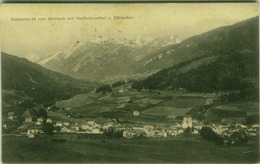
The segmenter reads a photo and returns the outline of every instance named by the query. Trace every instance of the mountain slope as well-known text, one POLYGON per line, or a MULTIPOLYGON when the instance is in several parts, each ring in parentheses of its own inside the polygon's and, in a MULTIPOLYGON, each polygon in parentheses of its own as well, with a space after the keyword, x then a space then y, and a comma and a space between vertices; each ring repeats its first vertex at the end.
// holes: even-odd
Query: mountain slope
POLYGON ((57 73, 42 67, 25 59, 16 57, 2 52, 1 56, 2 62, 2 89, 21 91, 33 99, 33 101, 40 104, 49 105, 53 104, 57 100, 66 99, 76 94, 90 92, 88 91, 93 90, 96 84, 89 82, 74 79, 68 76, 57 73))
POLYGON ((159 65, 164 63, 165 67, 171 63, 172 67, 164 69, 141 81, 136 82, 132 87, 138 89, 144 88, 153 89, 176 89, 183 88, 189 91, 202 92, 229 91, 237 90, 247 98, 256 98, 257 94, 259 81, 258 80, 259 43, 258 36, 258 17, 235 24, 234 26, 223 27, 189 39, 173 47, 177 49, 176 53, 170 54, 156 63, 155 61, 150 62, 150 68, 155 67, 155 63, 159 65), (178 64, 173 64, 176 57, 175 55, 181 55, 183 52, 183 57, 178 61, 183 60, 185 61, 178 64), (187 45, 191 45, 192 43, 197 45, 191 48, 187 48, 187 45), (164 60, 168 58, 168 62, 164 60))
POLYGON ((216 56, 223 55, 246 49, 256 49, 258 46, 256 41, 257 37, 258 29, 258 17, 257 17, 229 26, 221 27, 211 31, 202 34, 197 36, 194 36, 178 44, 164 48, 142 59, 136 66, 135 72, 143 72, 152 70, 156 70, 169 67, 188 61, 211 56, 216 56))
MULTIPOLYGON (((131 68, 131 66, 149 54, 157 50, 170 44, 174 44, 179 42, 178 38, 175 36, 159 37, 151 41, 148 41, 141 38, 128 39, 124 38, 104 38, 101 36, 99 36, 97 41, 88 42, 84 43, 77 41, 73 43, 68 47, 61 51, 55 52, 47 57, 43 59, 39 60, 37 58, 37 63, 52 70, 66 74, 77 78, 86 79, 107 81, 121 76, 127 74, 131 68)), ((27 57, 31 59, 33 57, 29 56, 27 57)))

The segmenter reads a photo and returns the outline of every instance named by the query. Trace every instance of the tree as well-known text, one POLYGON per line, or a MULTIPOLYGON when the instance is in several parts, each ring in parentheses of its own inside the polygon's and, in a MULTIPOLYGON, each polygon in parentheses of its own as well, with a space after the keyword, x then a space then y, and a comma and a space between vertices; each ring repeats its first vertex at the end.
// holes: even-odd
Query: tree
POLYGON ((189 127, 184 130, 184 134, 190 134, 192 130, 193 129, 189 127))
POLYGON ((106 130, 104 130, 104 136, 108 137, 109 138, 123 138, 123 131, 121 130, 116 130, 115 128, 111 127, 110 127, 106 130))
POLYGON ((112 92, 112 87, 111 89, 110 85, 104 85, 96 89, 96 93, 102 92, 104 94, 108 92, 112 92))
POLYGON ((218 145, 224 144, 224 142, 223 138, 216 133, 209 127, 202 127, 201 132, 200 130, 200 135, 205 139, 213 142, 218 145))
POLYGON ((118 86, 125 85, 126 84, 124 80, 120 80, 122 81, 118 81, 112 84, 112 87, 117 87, 118 86))
POLYGON ((47 118, 48 117, 47 112, 45 109, 41 108, 40 108, 38 113, 37 116, 40 117, 47 118))
POLYGON ((248 140, 246 136, 243 132, 235 132, 231 134, 230 139, 235 145, 245 145, 243 144, 247 143, 248 140))
POLYGON ((49 139, 49 143, 51 139, 51 137, 54 133, 55 128, 54 128, 53 124, 49 123, 45 123, 44 122, 43 127, 42 129, 44 133, 48 135, 49 139))

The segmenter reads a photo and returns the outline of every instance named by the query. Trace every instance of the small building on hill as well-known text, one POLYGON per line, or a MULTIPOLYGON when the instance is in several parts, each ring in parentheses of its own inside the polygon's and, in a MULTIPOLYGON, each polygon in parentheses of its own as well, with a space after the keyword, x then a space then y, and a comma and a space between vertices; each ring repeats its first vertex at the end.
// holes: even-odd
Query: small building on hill
POLYGON ((15 114, 14 116, 14 112, 8 112, 8 119, 13 120, 14 120, 15 114))
POLYGON ((25 122, 32 122, 32 118, 33 117, 29 116, 25 118, 25 122))
POLYGON ((71 124, 68 122, 63 122, 64 127, 65 126, 69 126, 71 124))
POLYGON ((41 127, 35 126, 33 126, 27 130, 27 136, 30 138, 35 138, 38 134, 42 132, 43 131, 39 128, 41 127))
POLYGON ((138 111, 134 111, 133 114, 135 116, 139 116, 140 114, 140 112, 138 111))
POLYGON ((62 127, 63 125, 62 121, 57 121, 55 125, 55 126, 62 127))
POLYGON ((52 123, 52 119, 51 118, 47 118, 46 121, 46 123, 52 123))
POLYGON ((39 117, 38 119, 37 117, 37 120, 35 124, 38 125, 42 125, 44 120, 44 118, 43 117, 39 117))

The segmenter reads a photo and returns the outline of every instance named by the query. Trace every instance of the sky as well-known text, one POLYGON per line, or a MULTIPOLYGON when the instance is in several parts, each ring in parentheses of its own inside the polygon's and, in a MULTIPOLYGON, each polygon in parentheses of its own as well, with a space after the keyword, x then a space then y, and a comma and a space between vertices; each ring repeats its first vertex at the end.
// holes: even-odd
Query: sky
POLYGON ((119 3, 117 4, 0 4, 0 28, 1 50, 10 54, 22 57, 30 55, 46 55, 56 51, 62 50, 68 46, 73 42, 78 41, 83 42, 95 40, 99 37, 129 38, 133 38, 137 37, 147 39, 152 39, 159 36, 175 35, 182 40, 195 35, 223 26, 231 25, 238 22, 258 15, 258 3, 155 3, 137 3, 135 4, 119 3), (99 17, 99 16, 107 18, 102 20, 76 20, 76 17, 99 17), (15 21, 11 19, 21 18, 36 18, 36 20, 31 20, 15 21), (133 19, 114 19, 115 16, 133 17, 133 19), (57 18, 65 18, 65 20, 49 20, 48 17, 57 18), (47 20, 38 20, 45 17, 47 20), (74 20, 67 19, 74 17, 74 20))

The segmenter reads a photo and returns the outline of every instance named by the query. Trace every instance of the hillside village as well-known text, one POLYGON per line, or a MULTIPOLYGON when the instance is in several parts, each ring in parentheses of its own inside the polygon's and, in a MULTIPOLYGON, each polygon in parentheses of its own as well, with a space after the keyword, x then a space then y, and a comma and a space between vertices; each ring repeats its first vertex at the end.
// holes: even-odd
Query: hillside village
MULTIPOLYGON (((218 135, 222 137, 230 137, 234 132, 239 132, 245 136, 250 137, 259 136, 259 124, 246 124, 245 117, 241 119, 241 113, 230 118, 222 118, 220 122, 210 123, 205 122, 205 120, 198 120, 194 114, 193 108, 189 108, 180 112, 175 112, 176 116, 172 119, 168 119, 168 122, 155 122, 153 123, 144 121, 140 122, 130 121, 123 121, 119 119, 111 118, 98 120, 89 118, 85 120, 84 116, 76 117, 82 115, 71 111, 71 108, 58 108, 54 106, 46 108, 47 113, 46 117, 36 117, 27 113, 30 111, 26 112, 25 119, 22 126, 19 127, 12 133, 18 136, 28 136, 28 138, 34 138, 44 133, 42 130, 44 124, 48 123, 53 125, 55 129, 53 137, 61 139, 69 139, 67 135, 76 137, 85 135, 85 137, 98 138, 106 137, 105 133, 112 130, 114 132, 121 132, 119 137, 128 138, 148 137, 157 138, 161 138, 188 135, 200 135, 200 132, 203 127, 209 127, 218 135), (56 118, 52 118, 52 116, 61 116, 67 119, 61 120, 56 118), (74 119, 71 122, 70 119, 74 119)), ((110 100, 114 97, 116 101, 115 110, 125 110, 126 107, 137 101, 139 105, 144 106, 148 110, 140 110, 128 109, 131 118, 141 119, 147 117, 148 112, 147 111, 151 109, 161 110, 163 112, 162 108, 156 109, 165 101, 164 97, 171 93, 161 92, 162 93, 152 92, 140 92, 138 96, 139 98, 126 97, 132 95, 136 92, 123 84, 118 87, 114 87, 112 92, 103 94, 96 93, 92 94, 98 97, 95 101, 89 104, 90 107, 92 103, 100 102, 101 104, 110 100), (141 93, 147 96, 140 96, 141 93)), ((189 93, 181 90, 177 97, 181 95, 189 97, 201 95, 206 96, 203 100, 205 100, 202 106, 212 109, 219 108, 223 108, 221 105, 219 94, 209 94, 207 99, 207 94, 199 94, 189 93)), ((15 121, 17 117, 14 112, 8 112, 8 121, 15 121)), ((241 112, 245 116, 249 115, 253 112, 241 112)), ((8 130, 8 124, 3 123, 3 128, 8 130)), ((89 96, 84 100, 84 104, 88 103, 89 96)), ((65 104, 69 102, 73 104, 72 100, 62 102, 65 104)))
MULTIPOLYGON (((25 121, 23 126, 30 126, 26 131, 21 131, 19 135, 26 135, 30 138, 33 138, 42 133, 43 133, 42 128, 43 123, 49 123, 53 124, 56 130, 53 132, 58 133, 86 134, 93 134, 100 135, 104 133, 104 131, 110 129, 108 128, 113 128, 117 131, 123 131, 123 138, 132 138, 141 136, 150 137, 164 137, 181 135, 187 133, 187 129, 189 129, 188 133, 195 135, 199 135, 200 131, 204 126, 212 128, 214 132, 215 132, 219 135, 224 136, 229 136, 233 133, 243 131, 248 136, 255 136, 259 135, 259 124, 255 124, 250 126, 242 124, 236 123, 238 124, 204 124, 196 120, 193 120, 191 116, 183 116, 183 119, 181 123, 176 122, 171 125, 164 126, 148 125, 137 124, 131 125, 117 123, 112 120, 103 124, 99 124, 94 121, 88 121, 83 124, 66 122, 58 121, 55 122, 50 118, 45 119, 41 117, 37 118, 36 121, 32 121, 32 117, 27 117, 25 121)), ((11 112, 8 119, 12 120, 15 119, 11 112)), ((3 128, 7 128, 6 125, 3 125, 3 128)))

